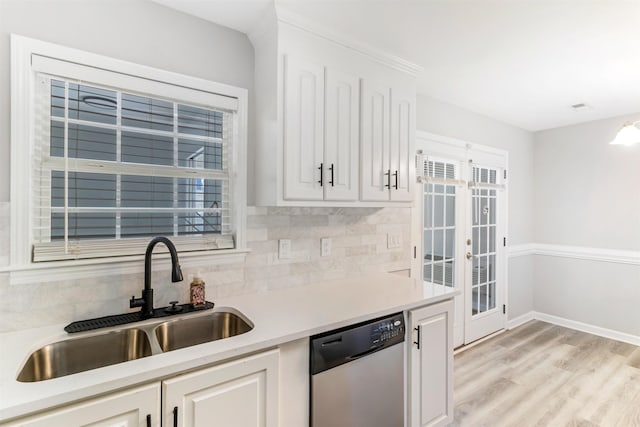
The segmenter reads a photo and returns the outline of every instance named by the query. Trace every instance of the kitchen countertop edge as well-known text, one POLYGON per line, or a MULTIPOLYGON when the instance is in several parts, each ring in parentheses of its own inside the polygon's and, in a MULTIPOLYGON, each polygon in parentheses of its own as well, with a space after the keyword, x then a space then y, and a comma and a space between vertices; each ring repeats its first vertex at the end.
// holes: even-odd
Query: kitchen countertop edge
POLYGON ((250 332, 237 336, 58 378, 35 383, 20 383, 14 379, 30 353, 45 344, 69 338, 60 325, 0 334, 4 349, 11 348, 0 359, 0 424, 42 411, 139 385, 164 379, 213 364, 270 348, 313 335, 386 315, 448 300, 459 294, 456 290, 435 285, 425 284, 414 279, 387 273, 377 273, 266 292, 218 299, 214 310, 235 309, 251 320, 255 327, 250 332))

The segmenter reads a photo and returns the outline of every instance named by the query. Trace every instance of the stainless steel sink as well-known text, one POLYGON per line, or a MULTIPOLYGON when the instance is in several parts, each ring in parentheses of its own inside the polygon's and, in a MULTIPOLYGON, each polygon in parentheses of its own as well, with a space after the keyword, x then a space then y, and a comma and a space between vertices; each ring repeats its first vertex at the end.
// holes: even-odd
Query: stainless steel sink
POLYGON ((155 329, 155 334, 161 349, 165 352, 221 339, 243 334, 254 328, 251 324, 240 316, 231 312, 223 311, 219 311, 207 315, 188 318, 182 318, 168 321, 161 324, 155 329))
POLYGON ((46 380, 149 356, 152 354, 150 343, 144 331, 135 327, 122 330, 52 343, 41 348, 32 353, 17 377, 19 382, 33 382, 46 380))
POLYGON ((187 316, 176 316, 170 320, 158 321, 148 321, 137 326, 100 333, 91 332, 87 335, 49 344, 33 352, 16 378, 19 382, 34 382, 47 380, 102 367, 133 360, 173 350, 243 334, 254 328, 251 322, 238 312, 230 309, 187 316))

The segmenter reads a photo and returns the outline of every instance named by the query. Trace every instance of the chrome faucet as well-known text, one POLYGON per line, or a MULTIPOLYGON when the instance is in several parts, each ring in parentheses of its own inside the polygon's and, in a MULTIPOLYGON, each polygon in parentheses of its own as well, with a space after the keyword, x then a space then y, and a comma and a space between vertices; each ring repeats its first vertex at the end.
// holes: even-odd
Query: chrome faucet
POLYGON ((178 259, 178 255, 175 246, 168 238, 160 236, 152 239, 148 244, 145 255, 145 266, 144 287, 141 298, 136 298, 132 296, 130 302, 130 308, 141 307, 141 313, 143 318, 148 318, 153 317, 154 313, 153 294, 153 290, 151 287, 151 255, 156 244, 160 243, 164 243, 171 255, 172 268, 171 281, 176 282, 182 281, 183 277, 178 259))

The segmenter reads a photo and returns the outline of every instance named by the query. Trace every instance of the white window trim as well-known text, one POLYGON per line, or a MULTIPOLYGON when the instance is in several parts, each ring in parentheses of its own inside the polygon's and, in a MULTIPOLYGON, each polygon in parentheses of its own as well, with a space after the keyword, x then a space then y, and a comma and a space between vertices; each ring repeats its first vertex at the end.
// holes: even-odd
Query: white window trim
MULTIPOLYGON (((32 229, 32 173, 31 152, 34 142, 32 103, 34 99, 34 70, 32 63, 32 56, 46 57, 118 72, 146 79, 152 82, 163 82, 237 99, 236 124, 237 140, 230 160, 234 166, 230 178, 234 182, 232 195, 234 203, 231 209, 236 231, 235 239, 236 249, 225 251, 202 251, 180 256, 196 259, 206 258, 208 264, 215 263, 218 255, 228 263, 230 255, 236 254, 237 260, 244 259, 246 251, 246 180, 248 91, 246 89, 154 68, 83 51, 12 34, 11 39, 11 197, 11 234, 9 267, 0 270, 12 272, 12 283, 22 281, 18 276, 31 275, 36 272, 40 278, 50 270, 66 270, 67 277, 74 274, 70 269, 96 276, 96 271, 86 266, 97 265, 112 266, 114 262, 136 265, 141 264, 139 256, 133 256, 111 259, 70 260, 59 263, 39 263, 45 265, 35 265, 31 261, 32 229), (25 142, 29 149, 24 149, 25 142)), ((123 265, 127 272, 142 271, 142 266, 130 268, 123 265)))

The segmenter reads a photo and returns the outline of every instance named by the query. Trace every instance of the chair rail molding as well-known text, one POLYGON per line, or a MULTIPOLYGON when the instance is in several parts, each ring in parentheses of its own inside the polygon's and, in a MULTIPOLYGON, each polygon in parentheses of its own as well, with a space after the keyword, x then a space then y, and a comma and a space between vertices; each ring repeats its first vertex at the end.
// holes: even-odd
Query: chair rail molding
POLYGON ((635 265, 640 265, 640 251, 612 249, 608 248, 600 248, 534 243, 514 245, 508 248, 508 257, 511 258, 530 255, 549 256, 584 260, 635 265))

